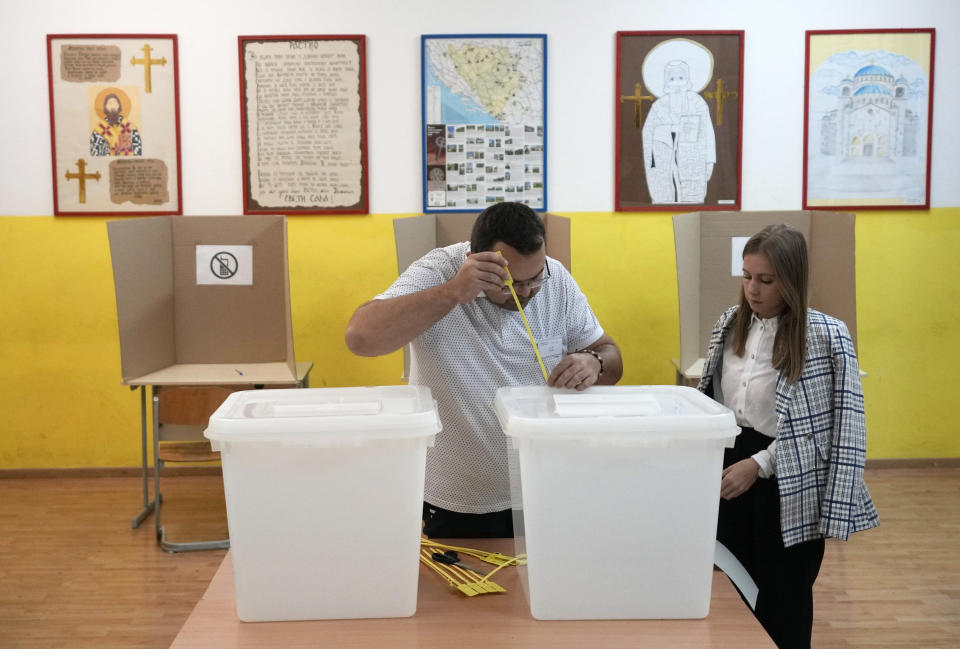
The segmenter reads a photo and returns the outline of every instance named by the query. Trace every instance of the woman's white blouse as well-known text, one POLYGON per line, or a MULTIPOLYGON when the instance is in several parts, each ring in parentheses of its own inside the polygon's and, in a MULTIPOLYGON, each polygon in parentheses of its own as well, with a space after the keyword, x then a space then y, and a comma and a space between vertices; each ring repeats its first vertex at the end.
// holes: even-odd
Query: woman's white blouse
POLYGON ((772 352, 778 324, 777 318, 762 319, 751 313, 751 320, 746 341, 744 356, 740 357, 733 353, 731 346, 732 336, 728 336, 724 347, 721 377, 721 401, 734 412, 738 425, 750 427, 773 439, 768 448, 752 456, 760 467, 759 477, 766 478, 776 474, 775 456, 777 415, 775 407, 776 401, 776 386, 780 371, 772 367, 772 352))

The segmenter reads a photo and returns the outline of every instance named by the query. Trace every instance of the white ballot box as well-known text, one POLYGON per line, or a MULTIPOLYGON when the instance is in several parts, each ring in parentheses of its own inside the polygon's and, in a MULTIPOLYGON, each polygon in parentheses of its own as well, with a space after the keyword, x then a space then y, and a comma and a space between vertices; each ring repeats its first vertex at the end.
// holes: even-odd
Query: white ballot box
POLYGON ((732 412, 692 388, 677 386, 596 386, 580 392, 543 387, 506 387, 498 390, 494 408, 511 445, 511 484, 518 552, 528 554, 525 581, 532 616, 539 619, 631 619, 704 618, 709 611, 723 451, 739 432, 732 412))
POLYGON ((242 391, 232 394, 211 417, 205 435, 221 454, 238 615, 242 621, 267 621, 411 616, 416 610, 426 450, 442 427, 429 388, 410 386, 242 391))

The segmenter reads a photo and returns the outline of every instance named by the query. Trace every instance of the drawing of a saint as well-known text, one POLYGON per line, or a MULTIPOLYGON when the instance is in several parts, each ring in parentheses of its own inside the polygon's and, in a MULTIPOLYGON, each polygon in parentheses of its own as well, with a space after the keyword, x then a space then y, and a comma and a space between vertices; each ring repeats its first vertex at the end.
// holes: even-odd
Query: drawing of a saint
POLYGON ((671 39, 659 44, 648 53, 643 63, 642 72, 645 85, 657 98, 646 117, 641 132, 646 180, 653 203, 703 203, 717 158, 714 129, 708 106, 699 93, 713 77, 713 55, 703 45, 687 39, 671 39))
POLYGON ((109 87, 100 91, 93 102, 93 108, 99 117, 99 121, 92 131, 90 138, 90 156, 142 156, 142 143, 139 129, 131 122, 130 115, 132 105, 128 95, 121 88, 109 87))

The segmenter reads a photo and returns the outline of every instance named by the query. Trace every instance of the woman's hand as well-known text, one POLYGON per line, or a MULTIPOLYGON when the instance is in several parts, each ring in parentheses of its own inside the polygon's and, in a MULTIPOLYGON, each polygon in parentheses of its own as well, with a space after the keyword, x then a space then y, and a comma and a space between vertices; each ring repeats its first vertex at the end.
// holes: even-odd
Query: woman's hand
POLYGON ((746 458, 722 470, 721 497, 728 500, 738 497, 750 489, 759 476, 760 465, 752 458, 746 458))

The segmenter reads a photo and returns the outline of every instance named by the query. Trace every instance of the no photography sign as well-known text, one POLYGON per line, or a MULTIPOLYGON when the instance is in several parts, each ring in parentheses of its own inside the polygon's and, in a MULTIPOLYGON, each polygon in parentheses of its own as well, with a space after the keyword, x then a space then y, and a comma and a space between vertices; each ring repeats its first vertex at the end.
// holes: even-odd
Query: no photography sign
POLYGON ((253 245, 196 245, 196 276, 198 285, 253 285, 253 245))

